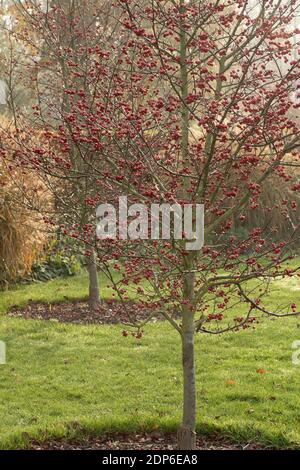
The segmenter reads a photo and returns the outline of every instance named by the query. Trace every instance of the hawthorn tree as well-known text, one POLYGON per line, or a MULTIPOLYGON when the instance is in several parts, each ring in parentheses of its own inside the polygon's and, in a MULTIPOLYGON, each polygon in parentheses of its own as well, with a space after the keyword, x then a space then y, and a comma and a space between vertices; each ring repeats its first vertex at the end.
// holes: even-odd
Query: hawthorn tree
MULTIPOLYGON (((65 64, 87 84, 84 90, 76 81, 62 91, 69 96, 69 108, 60 113, 60 124, 54 132, 40 101, 36 105, 36 125, 45 130, 43 148, 33 149, 28 144, 19 156, 20 164, 35 168, 38 173, 67 182, 80 181, 84 173, 87 192, 86 202, 94 216, 101 201, 117 204, 119 196, 127 195, 129 204, 204 204, 205 208, 205 248, 189 251, 184 240, 176 240, 172 231, 168 240, 141 240, 140 205, 129 213, 130 226, 137 239, 120 240, 125 227, 119 227, 119 237, 99 241, 95 236, 95 219, 78 230, 78 225, 64 223, 65 232, 85 243, 88 251, 96 250, 99 267, 112 282, 115 293, 128 315, 128 329, 137 328, 137 337, 141 336, 146 322, 136 324, 132 310, 147 307, 152 312, 149 318, 162 315, 179 334, 182 347, 183 377, 183 420, 178 435, 179 449, 194 449, 196 445, 196 387, 194 343, 196 334, 218 334, 252 327, 260 316, 287 316, 300 314, 292 298, 289 305, 268 303, 268 294, 277 278, 296 276, 299 270, 291 261, 298 248, 298 220, 293 214, 297 208, 300 185, 296 175, 299 162, 298 86, 300 75, 297 36, 299 32, 294 26, 298 3, 294 0, 189 0, 115 0, 107 17, 110 36, 99 34, 91 47, 74 49, 65 64), (276 204, 290 228, 288 240, 279 240, 277 221, 272 218, 272 207, 261 207, 261 194, 265 183, 280 179, 295 197, 290 201, 283 199, 276 204), (247 214, 260 210, 258 225, 239 238, 233 229, 234 219, 247 224, 247 214), (88 57, 83 66, 76 54, 88 57), (133 293, 137 300, 134 306, 128 302, 133 293), (76 163, 72 156, 72 146, 77 148, 76 163)), ((50 20, 53 8, 45 13, 36 6, 31 15, 38 15, 37 29, 46 27, 56 35, 50 20)), ((64 17, 73 34, 82 34, 79 17, 70 22, 64 17)), ((55 95, 48 95, 46 83, 42 89, 47 96, 47 109, 56 108, 55 95)), ((48 62, 38 64, 41 71, 50 66, 48 62)), ((63 48, 59 53, 64 57, 68 51, 63 48)), ((100 10, 95 15, 101 24, 100 10)), ((197 232, 194 242, 201 236, 197 232)))

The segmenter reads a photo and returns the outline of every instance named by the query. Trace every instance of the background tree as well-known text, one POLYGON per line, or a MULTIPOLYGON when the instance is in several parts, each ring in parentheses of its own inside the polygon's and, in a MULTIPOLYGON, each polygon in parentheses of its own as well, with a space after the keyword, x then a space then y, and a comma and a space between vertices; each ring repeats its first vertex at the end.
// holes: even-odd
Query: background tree
MULTIPOLYGON (((85 243, 88 251, 97 250, 99 267, 113 283, 115 291, 128 315, 129 327, 137 327, 137 335, 142 335, 144 324, 132 324, 128 299, 132 290, 138 299, 135 308, 150 307, 154 315, 163 315, 178 332, 182 346, 184 391, 183 396, 183 420, 179 435, 179 449, 195 449, 196 411, 195 362, 194 345, 195 333, 216 334, 252 327, 260 315, 286 316, 299 314, 292 298, 290 305, 268 305, 268 293, 277 278, 297 275, 299 269, 290 262, 296 250, 298 219, 293 216, 298 201, 279 198, 277 205, 283 216, 293 218, 292 229, 284 242, 277 239, 278 224, 272 217, 272 207, 266 207, 250 230, 238 239, 233 229, 236 220, 244 221, 248 214, 260 210, 261 194, 268 181, 282 181, 295 196, 300 187, 296 172, 299 156, 299 129, 295 115, 299 106, 293 100, 300 74, 300 63, 293 53, 295 31, 292 25, 298 5, 294 0, 280 1, 258 0, 250 5, 242 0, 205 1, 189 0, 156 1, 116 0, 108 17, 110 35, 100 35, 91 47, 61 48, 57 53, 72 70, 72 76, 84 79, 87 86, 84 90, 75 79, 63 92, 69 96, 68 110, 59 111, 59 126, 53 126, 53 110, 57 111, 58 96, 48 92, 53 82, 48 75, 43 87, 45 99, 36 104, 36 123, 44 132, 45 143, 37 150, 27 145, 19 157, 20 164, 33 168, 38 174, 71 188, 83 178, 86 190, 85 203, 94 214, 105 193, 105 202, 116 202, 120 195, 127 195, 130 203, 197 203, 206 205, 206 245, 203 250, 187 251, 186 240, 109 240, 96 243, 93 219, 86 225, 75 224, 66 217, 65 232, 85 243), (238 317, 232 313, 238 304, 242 313, 238 317), (72 149, 76 146, 76 160, 72 149), (278 65, 284 61, 285 69, 278 65)), ((34 27, 56 37, 57 14, 62 15, 63 24, 69 24, 64 12, 53 6, 46 12, 36 9, 31 13, 34 27)), ((80 20, 72 19, 72 31, 91 39, 80 20)), ((39 74, 56 64, 57 56, 39 63, 39 74)), ((81 201, 70 191, 70 201, 75 210, 80 207, 81 201)))

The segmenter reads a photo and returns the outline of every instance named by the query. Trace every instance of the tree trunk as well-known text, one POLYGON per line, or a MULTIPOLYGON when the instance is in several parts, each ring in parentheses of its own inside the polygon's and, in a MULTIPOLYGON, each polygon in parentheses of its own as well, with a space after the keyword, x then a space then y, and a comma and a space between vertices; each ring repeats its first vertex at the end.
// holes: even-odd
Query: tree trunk
POLYGON ((99 283, 97 267, 95 254, 94 251, 91 255, 86 258, 86 265, 89 277, 89 305, 91 310, 94 310, 100 303, 100 296, 99 283))
POLYGON ((183 392, 183 418, 182 425, 178 433, 178 450, 196 450, 196 392, 195 369, 194 337, 195 336, 194 323, 194 316, 192 312, 187 311, 183 313, 182 338, 182 352, 183 374, 184 387, 183 392))

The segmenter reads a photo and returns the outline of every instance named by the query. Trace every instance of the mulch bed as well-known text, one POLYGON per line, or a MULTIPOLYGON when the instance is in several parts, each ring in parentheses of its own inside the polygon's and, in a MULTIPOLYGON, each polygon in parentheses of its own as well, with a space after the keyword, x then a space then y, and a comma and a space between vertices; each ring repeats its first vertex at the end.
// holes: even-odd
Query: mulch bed
MULTIPOLYGON (((138 450, 142 451, 146 450, 176 450, 176 434, 164 434, 157 432, 147 434, 135 434, 131 435, 121 434, 105 434, 97 438, 88 438, 80 440, 74 440, 72 441, 64 439, 55 440, 41 444, 37 442, 31 442, 28 450, 138 450)), ((242 444, 235 444, 225 439, 218 437, 199 437, 197 440, 197 446, 198 450, 266 450, 265 448, 255 443, 242 444)))
MULTIPOLYGON (((45 304, 33 302, 29 302, 26 307, 22 308, 16 306, 11 308, 8 315, 15 317, 21 317, 29 319, 48 320, 79 324, 111 324, 141 322, 149 318, 150 313, 149 309, 138 306, 132 302, 126 303, 126 309, 118 302, 104 302, 93 311, 90 310, 88 303, 79 301, 80 302, 67 302, 55 304, 45 304)), ((153 318, 153 322, 163 318, 159 316, 153 318)))

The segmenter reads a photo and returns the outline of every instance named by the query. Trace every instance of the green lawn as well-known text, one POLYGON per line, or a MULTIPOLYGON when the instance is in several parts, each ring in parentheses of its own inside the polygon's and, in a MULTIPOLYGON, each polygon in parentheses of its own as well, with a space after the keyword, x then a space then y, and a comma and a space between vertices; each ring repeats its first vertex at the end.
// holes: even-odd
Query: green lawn
MULTIPOLYGON (((180 421, 182 383, 178 334, 167 324, 147 326, 146 335, 140 345, 133 337, 125 338, 121 336, 122 326, 80 326, 10 318, 4 315, 0 316, 0 339, 7 343, 7 365, 0 365, 0 448, 24 447, 30 436, 45 440, 50 436, 73 436, 83 432, 98 433, 105 430, 175 429, 180 421)), ((284 446, 293 445, 300 449, 300 367, 291 364, 292 342, 300 339, 300 319, 266 320, 255 329, 221 336, 199 336, 197 342, 198 392, 198 430, 204 433, 218 431, 239 441, 255 440, 269 445, 284 446), (259 374, 258 369, 264 369, 267 373, 259 374)), ((4 313, 13 304, 25 304, 29 299, 47 301, 82 298, 86 293, 86 277, 80 276, 21 288, 0 294, 0 311, 4 313)), ((300 280, 294 278, 288 283, 278 281, 274 295, 282 295, 300 303, 300 280)))
MULTIPOLYGON (((88 288, 88 281, 86 273, 81 274, 73 277, 61 278, 44 283, 40 282, 15 287, 3 292, 0 291, 0 314, 8 311, 13 305, 24 306, 29 301, 33 301, 49 303, 54 302, 64 302, 68 300, 79 300, 87 298, 88 288)), ((101 277, 101 292, 103 297, 106 298, 110 296, 111 290, 107 288, 108 281, 101 277)))

